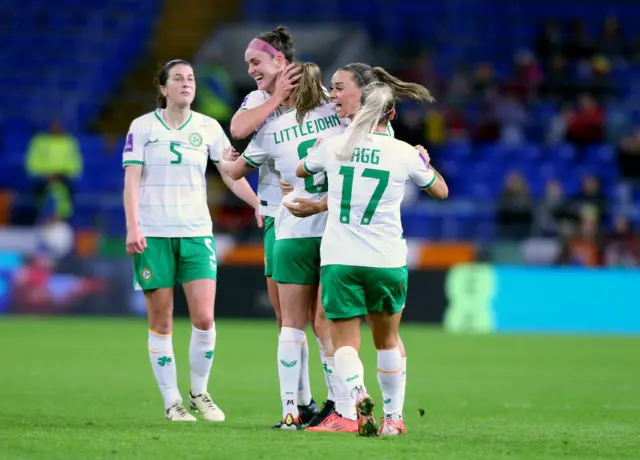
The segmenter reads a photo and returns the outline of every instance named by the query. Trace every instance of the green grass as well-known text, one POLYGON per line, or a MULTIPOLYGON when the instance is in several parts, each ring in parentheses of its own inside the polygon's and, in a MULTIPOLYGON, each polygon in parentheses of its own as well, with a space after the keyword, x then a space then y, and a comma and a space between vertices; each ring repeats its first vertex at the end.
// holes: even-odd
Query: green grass
MULTIPOLYGON (((359 438, 355 435, 273 431, 268 427, 281 416, 275 355, 277 342, 273 323, 219 320, 216 356, 210 384, 211 394, 228 416, 225 424, 173 424, 164 421, 162 402, 147 359, 147 329, 143 320, 2 318, 0 322, 0 395, 0 459, 281 459, 294 457, 304 459, 356 458, 379 459, 640 459, 640 339, 619 337, 497 336, 454 336, 419 326, 403 326, 402 334, 408 348, 408 385, 405 415, 409 431, 406 436, 393 439, 359 438)), ((184 396, 188 388, 188 356, 189 324, 183 321, 175 326, 174 341, 181 388, 184 396)), ((365 328, 362 354, 369 391, 380 401, 376 382, 374 350, 365 328)), ((313 396, 322 403, 325 394, 316 344, 311 340, 313 396)))

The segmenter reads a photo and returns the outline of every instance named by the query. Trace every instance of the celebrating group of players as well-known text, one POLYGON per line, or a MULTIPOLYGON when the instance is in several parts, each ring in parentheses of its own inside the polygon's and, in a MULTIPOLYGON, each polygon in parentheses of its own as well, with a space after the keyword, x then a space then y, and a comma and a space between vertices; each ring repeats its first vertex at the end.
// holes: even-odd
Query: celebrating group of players
POLYGON ((400 206, 409 179, 431 196, 444 200, 449 195, 445 181, 430 165, 429 155, 422 146, 413 147, 394 138, 390 122, 396 117, 395 102, 403 98, 433 101, 427 88, 397 79, 383 69, 359 63, 345 65, 333 74, 330 92, 322 86, 320 70, 314 63, 296 63, 291 36, 282 26, 253 38, 244 54, 249 73, 259 88, 248 95, 232 120, 230 133, 237 138, 254 137, 243 154, 236 153, 217 121, 190 110, 196 89, 193 69, 185 60, 170 61, 160 70, 157 81, 159 109, 132 121, 124 149, 125 184, 124 195, 128 252, 133 256, 136 288, 144 292, 149 318, 148 348, 153 371, 165 402, 165 418, 177 421, 196 421, 185 408, 178 387, 172 340, 173 288, 177 282, 183 286, 192 322, 189 407, 208 421, 224 421, 225 416, 206 390, 216 342, 214 314, 217 262, 206 193, 205 173, 208 157, 215 163, 227 187, 256 210, 259 225, 264 225, 265 277, 279 327, 277 359, 283 417, 273 428, 292 430, 356 432, 362 435, 394 436, 407 432, 402 416, 406 383, 406 355, 398 330, 407 290, 407 248, 402 232, 400 206), (380 424, 373 415, 374 403, 364 384, 364 369, 358 355, 361 319, 364 315, 371 328, 377 352, 377 375, 383 399, 384 415, 380 424), (320 411, 312 398, 309 380, 309 354, 305 327, 310 320, 320 348, 328 398, 320 411), (257 197, 243 176, 259 169, 259 183, 257 197))

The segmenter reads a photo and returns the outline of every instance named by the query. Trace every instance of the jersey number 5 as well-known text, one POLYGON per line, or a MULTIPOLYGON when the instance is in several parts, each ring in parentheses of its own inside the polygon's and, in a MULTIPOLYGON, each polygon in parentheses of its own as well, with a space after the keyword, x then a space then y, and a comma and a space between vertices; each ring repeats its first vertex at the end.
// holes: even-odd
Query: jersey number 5
POLYGON ((177 157, 176 159, 171 161, 170 164, 181 164, 182 160, 182 153, 177 150, 177 147, 181 146, 180 145, 180 143, 176 142, 171 142, 170 145, 170 151, 177 157))
MULTIPOLYGON (((305 189, 309 194, 318 193, 322 193, 327 192, 328 188, 327 174, 323 172, 324 176, 324 180, 322 184, 316 185, 314 181, 314 176, 309 177, 304 180, 305 184, 305 189)), ((298 146, 298 155, 300 160, 302 160, 308 156, 308 150, 313 147, 317 139, 315 138, 300 143, 298 146)))
MULTIPOLYGON (((387 188, 389 181, 389 171, 367 168, 362 171, 362 177, 376 179, 378 183, 368 204, 362 217, 360 225, 369 225, 382 196, 387 188)), ((355 168, 351 166, 341 166, 339 174, 343 176, 343 183, 340 207, 340 222, 344 224, 350 223, 351 202, 355 172, 355 168)))

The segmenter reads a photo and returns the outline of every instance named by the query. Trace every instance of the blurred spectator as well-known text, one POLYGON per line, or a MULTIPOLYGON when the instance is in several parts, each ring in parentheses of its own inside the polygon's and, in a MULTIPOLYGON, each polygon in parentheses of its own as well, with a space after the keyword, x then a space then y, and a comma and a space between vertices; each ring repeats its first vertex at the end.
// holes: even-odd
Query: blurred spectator
POLYGON ((429 108, 425 120, 424 128, 425 132, 424 136, 429 146, 435 146, 445 144, 447 137, 445 119, 441 111, 435 108, 429 108))
POLYGON ((558 54, 553 56, 549 62, 549 69, 547 73, 543 78, 539 89, 540 95, 545 98, 558 102, 571 101, 575 95, 575 82, 568 70, 565 59, 562 55, 558 54))
POLYGON ((569 204, 565 196, 563 186, 558 180, 552 179, 547 182, 543 196, 537 206, 535 211, 534 232, 537 236, 548 237, 555 237, 559 235, 560 231, 560 223, 567 221, 570 217, 570 213, 569 204))
POLYGON ((570 119, 571 119, 573 112, 571 105, 565 103, 560 108, 558 112, 552 116, 548 123, 546 136, 545 138, 547 145, 553 146, 564 142, 567 137, 567 131, 570 119))
POLYGON ((579 210, 579 218, 578 233, 570 240, 570 248, 573 260, 578 262, 579 265, 592 267, 602 265, 602 256, 603 236, 600 225, 598 211, 594 206, 586 205, 579 210))
POLYGON ((624 62, 627 53, 625 47, 625 39, 619 25, 617 18, 613 17, 606 17, 603 23, 603 30, 597 44, 597 52, 611 59, 615 62, 624 62))
POLYGON ((631 267, 637 266, 640 259, 640 246, 637 235, 634 232, 627 218, 619 215, 615 220, 613 228, 611 232, 608 236, 605 252, 605 262, 606 266, 631 267))
POLYGON ((436 96, 444 93, 444 84, 443 80, 435 68, 428 52, 422 51, 414 60, 411 66, 403 73, 403 77, 406 81, 420 84, 426 87, 436 96))
POLYGON ((469 137, 468 126, 464 110, 458 107, 450 107, 444 111, 445 119, 445 124, 447 136, 448 139, 453 141, 460 140, 467 140, 469 137))
POLYGON ((553 19, 546 22, 543 32, 538 37, 536 41, 536 53, 543 62, 547 62, 552 56, 557 55, 563 52, 565 48, 565 41, 559 23, 553 19))
POLYGON ((595 56, 591 62, 590 73, 584 80, 581 85, 585 93, 586 92, 592 94, 597 101, 602 104, 609 98, 615 95, 613 85, 610 76, 610 64, 608 59, 603 56, 595 56))
POLYGON ((618 166, 624 178, 633 181, 640 181, 640 126, 638 126, 632 134, 622 139, 617 150, 617 156, 618 166))
POLYGON ((475 70, 473 85, 473 94, 475 98, 481 101, 488 101, 494 98, 498 91, 498 83, 496 79, 493 67, 490 63, 485 62, 478 65, 475 70))
POLYGON ((533 202, 528 186, 523 176, 516 172, 512 172, 506 177, 505 187, 501 193, 498 201, 497 220, 499 234, 506 239, 512 239, 519 240, 529 237, 533 218, 532 214, 533 202))
POLYGON ((573 22, 571 29, 572 31, 566 45, 565 54, 570 60, 575 61, 589 59, 595 54, 595 45, 586 28, 585 24, 581 21, 578 20, 573 22))
POLYGON ((579 98, 578 108, 569 118, 567 133, 567 140, 574 143, 577 146, 581 148, 592 144, 601 142, 604 137, 604 113, 592 96, 588 94, 584 94, 579 98))
POLYGON ((527 120, 527 114, 523 105, 515 93, 509 91, 505 96, 497 100, 494 109, 495 115, 500 127, 500 142, 506 145, 512 146, 521 145, 525 140, 524 127, 527 120))
POLYGON ((542 77, 542 75, 536 60, 530 51, 524 50, 517 53, 514 58, 514 70, 511 76, 505 82, 503 86, 503 91, 513 94, 522 101, 529 101, 534 97, 536 88, 542 77))
POLYGON ((459 64, 456 68, 448 80, 447 91, 447 103, 456 106, 467 102, 472 92, 472 88, 473 84, 471 75, 468 68, 465 64, 459 64))
POLYGON ((500 133, 500 126, 496 118, 493 105, 487 102, 488 103, 483 104, 480 110, 477 120, 475 128, 474 141, 480 143, 495 142, 499 139, 500 133))
POLYGON ((583 177, 580 191, 574 198, 574 207, 579 215, 583 208, 587 205, 591 207, 597 218, 598 222, 602 222, 603 217, 607 211, 607 200, 601 188, 600 182, 594 175, 587 175, 583 177))
POLYGON ((424 134, 425 128, 425 120, 424 107, 417 103, 411 102, 402 104, 398 109, 399 116, 397 121, 394 125, 395 136, 412 145, 425 145, 425 140, 424 134))
POLYGON ((56 217, 65 219, 70 216, 70 210, 73 188, 70 180, 82 175, 83 160, 77 139, 74 135, 65 132, 62 125, 59 121, 55 121, 50 124, 49 132, 36 133, 30 141, 26 155, 26 169, 28 174, 35 182, 34 190, 36 197, 38 212, 42 212, 42 207, 48 208, 47 217, 56 217))

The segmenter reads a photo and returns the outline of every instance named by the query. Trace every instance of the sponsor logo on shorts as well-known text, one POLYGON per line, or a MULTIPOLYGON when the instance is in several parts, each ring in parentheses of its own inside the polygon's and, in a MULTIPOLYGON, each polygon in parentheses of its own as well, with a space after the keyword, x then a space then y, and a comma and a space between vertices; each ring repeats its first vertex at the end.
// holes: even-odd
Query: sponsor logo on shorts
POLYGON ((143 268, 141 271, 141 277, 143 281, 148 282, 153 278, 153 275, 150 269, 148 268, 143 268))
POLYGON ((203 142, 203 140, 202 135, 196 132, 189 134, 189 142, 192 146, 197 147, 201 146, 203 142))

